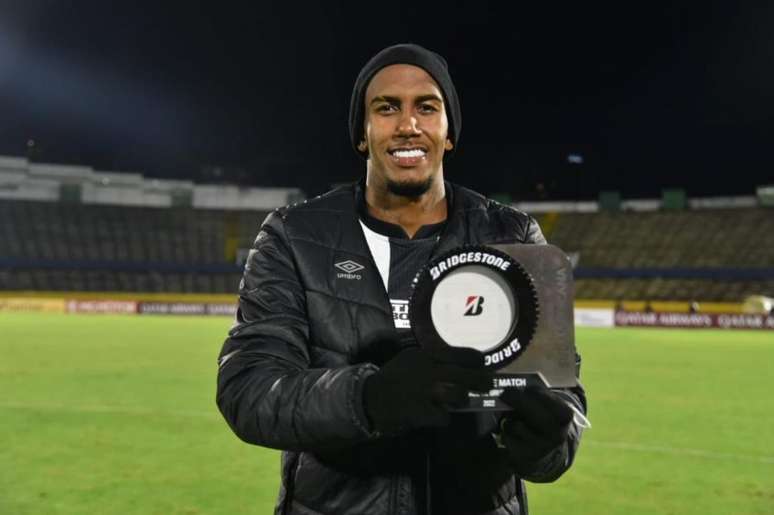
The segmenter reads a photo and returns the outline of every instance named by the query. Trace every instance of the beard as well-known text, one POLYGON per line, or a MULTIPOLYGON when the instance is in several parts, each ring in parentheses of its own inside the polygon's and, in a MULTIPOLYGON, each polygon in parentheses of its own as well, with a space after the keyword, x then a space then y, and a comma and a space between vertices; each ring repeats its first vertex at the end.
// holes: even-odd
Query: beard
POLYGON ((389 192, 397 196, 405 197, 415 199, 420 197, 431 189, 434 180, 434 176, 430 176, 426 179, 421 181, 403 182, 388 180, 386 185, 389 192))

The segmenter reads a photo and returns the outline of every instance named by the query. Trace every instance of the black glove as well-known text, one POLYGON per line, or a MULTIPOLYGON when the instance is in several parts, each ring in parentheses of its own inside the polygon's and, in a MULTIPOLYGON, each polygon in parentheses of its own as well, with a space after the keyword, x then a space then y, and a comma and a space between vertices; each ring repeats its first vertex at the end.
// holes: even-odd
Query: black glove
POLYGON ((501 425, 502 431, 501 438, 514 462, 518 464, 528 465, 542 458, 566 440, 574 413, 564 398, 543 385, 517 389, 513 388, 505 389, 500 399, 514 409, 505 415, 501 425))
POLYGON ((468 391, 489 391, 492 387, 493 374, 484 368, 483 354, 473 349, 465 348, 450 348, 441 356, 432 355, 418 347, 410 347, 400 352, 377 372, 366 379, 363 394, 365 411, 374 429, 384 434, 396 434, 402 431, 422 427, 440 427, 448 425, 449 418, 448 407, 461 407, 467 403, 468 391))

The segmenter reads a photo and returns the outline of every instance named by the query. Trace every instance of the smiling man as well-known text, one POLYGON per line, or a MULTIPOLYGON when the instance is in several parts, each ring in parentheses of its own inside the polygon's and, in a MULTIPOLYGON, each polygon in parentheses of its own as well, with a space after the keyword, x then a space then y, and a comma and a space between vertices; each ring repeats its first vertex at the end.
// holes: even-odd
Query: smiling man
POLYGON ((573 409, 586 412, 583 388, 528 390, 505 399, 514 409, 506 413, 454 413, 453 408, 465 403, 469 391, 486 391, 493 382, 477 350, 457 348, 442 356, 427 354, 412 336, 408 308, 412 279, 429 259, 465 244, 546 243, 532 217, 445 181, 443 161, 458 144, 462 121, 459 102, 444 58, 417 45, 392 45, 377 54, 362 68, 353 89, 349 121, 352 146, 366 161, 365 179, 303 203, 279 209, 265 219, 246 264, 236 319, 219 357, 217 403, 234 433, 249 443, 282 449, 282 482, 275 513, 305 515, 403 514, 486 515, 527 514, 524 481, 553 481, 571 466, 582 432, 573 417, 573 409))
MULTIPOLYGON (((416 214, 424 215, 430 207, 436 222, 446 219, 443 178, 443 155, 454 146, 448 137, 448 121, 441 91, 431 76, 422 68, 405 64, 394 64, 381 69, 371 80, 365 93, 365 107, 368 117, 363 139, 357 144, 358 150, 368 155, 367 166, 366 198, 369 205, 379 210, 380 215, 394 218, 403 208, 420 207, 416 214)), ((408 216, 409 225, 416 225, 415 216, 408 216)))

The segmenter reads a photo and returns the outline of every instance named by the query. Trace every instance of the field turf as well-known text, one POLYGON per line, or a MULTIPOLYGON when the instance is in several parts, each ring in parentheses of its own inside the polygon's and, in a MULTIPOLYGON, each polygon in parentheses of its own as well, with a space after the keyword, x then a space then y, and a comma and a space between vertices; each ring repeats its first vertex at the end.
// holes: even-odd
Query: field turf
MULTIPOLYGON (((135 317, 11 314, 0 314, 0 514, 271 514, 278 483, 278 452, 242 444, 229 430, 214 406, 216 357, 230 320, 223 318, 135 317)), ((774 514, 774 335, 770 332, 706 330, 588 329, 577 331, 578 346, 584 358, 582 378, 589 393, 592 428, 586 434, 574 467, 555 484, 529 486, 532 515, 586 514, 623 515, 774 514)))

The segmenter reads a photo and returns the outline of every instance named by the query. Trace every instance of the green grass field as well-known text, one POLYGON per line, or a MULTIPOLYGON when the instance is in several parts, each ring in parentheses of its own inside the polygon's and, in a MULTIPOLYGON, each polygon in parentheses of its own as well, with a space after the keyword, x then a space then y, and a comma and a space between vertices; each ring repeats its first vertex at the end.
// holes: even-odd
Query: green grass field
MULTIPOLYGON (((271 514, 278 483, 278 452, 242 444, 229 430, 214 405, 216 357, 230 320, 222 318, 129 317, 57 315, 0 314, 0 514, 271 514)), ((589 394, 592 429, 586 433, 575 466, 555 484, 529 486, 531 512, 535 515, 583 514, 627 515, 774 514, 774 337, 771 332, 691 330, 619 329, 578 331, 578 345, 584 359, 582 377, 589 394)))

